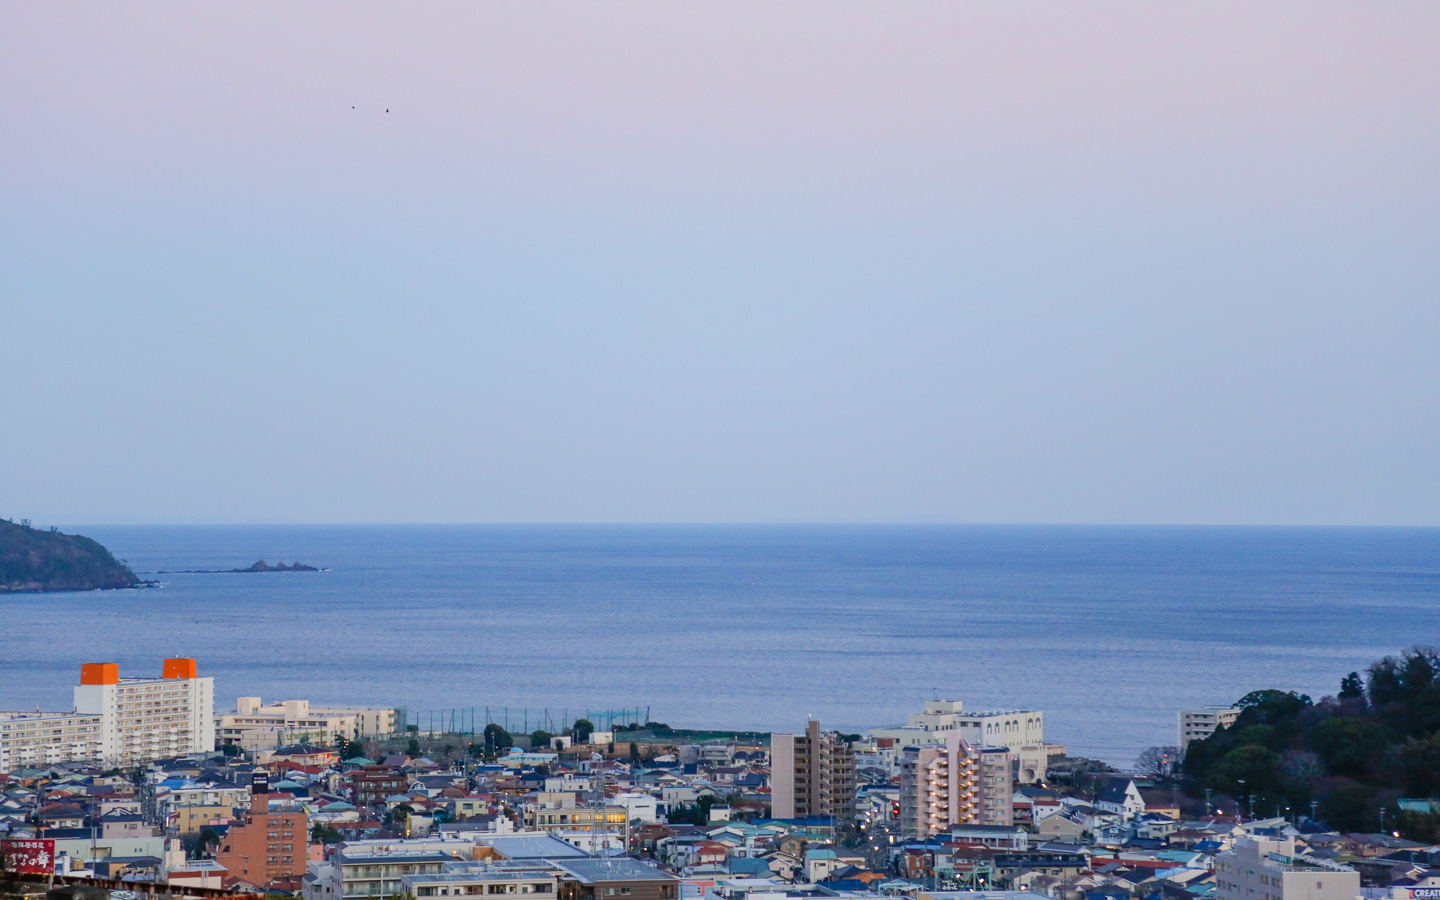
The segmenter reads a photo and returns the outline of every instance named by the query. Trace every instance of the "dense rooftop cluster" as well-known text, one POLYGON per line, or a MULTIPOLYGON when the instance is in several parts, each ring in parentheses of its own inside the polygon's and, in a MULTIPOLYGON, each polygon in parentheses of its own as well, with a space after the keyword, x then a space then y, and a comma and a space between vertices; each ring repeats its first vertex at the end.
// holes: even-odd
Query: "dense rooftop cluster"
MULTIPOLYGON (((212 715, 193 659, 166 660, 160 678, 122 679, 108 663, 86 666, 76 699, 116 697, 118 713, 98 712, 102 737, 31 734, 37 723, 70 719, 22 717, 6 751, 15 759, 108 748, 126 762, 76 759, 21 764, 0 776, 0 834, 34 872, 39 847, 44 874, 175 893, 269 893, 319 900, 381 900, 504 894, 551 894, 558 900, 778 900, 805 898, 952 900, 1372 900, 1426 897, 1440 889, 1440 847, 1379 829, 1336 830, 1314 806, 1262 816, 1269 794, 1217 790, 1217 779, 1231 756, 1265 740, 1303 741, 1322 723, 1355 721, 1374 728, 1410 728, 1379 697, 1392 671, 1416 664, 1391 660, 1372 669, 1368 697, 1318 703, 1279 693, 1251 696, 1235 707, 1182 711, 1179 749, 1151 748, 1127 774, 1045 742, 1042 713, 1032 710, 966 711, 958 701, 930 701, 902 725, 878 726, 865 735, 825 731, 815 720, 795 733, 698 738, 656 723, 601 729, 583 719, 555 734, 512 735, 493 722, 480 733, 422 732, 394 711, 240 699, 234 712, 212 715), (153 731, 191 740, 201 733, 216 749, 136 761, 134 735, 153 731), (285 745, 283 737, 328 730, 330 739, 285 745), (199 712, 214 716, 213 728, 182 726, 199 712)), ((1393 688, 1399 702, 1420 703, 1426 696, 1414 674, 1393 688)), ((1433 815, 1434 800, 1395 800, 1413 816, 1433 815)), ((1429 739, 1410 732, 1408 748, 1429 739)))

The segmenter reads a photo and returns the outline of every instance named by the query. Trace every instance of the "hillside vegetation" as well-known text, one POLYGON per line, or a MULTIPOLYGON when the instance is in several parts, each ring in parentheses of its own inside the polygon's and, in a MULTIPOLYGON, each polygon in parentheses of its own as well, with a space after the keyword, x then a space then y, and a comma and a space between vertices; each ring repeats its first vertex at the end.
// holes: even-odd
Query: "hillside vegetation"
POLYGON ((33 528, 26 522, 16 523, 0 518, 0 593, 66 591, 136 587, 141 584, 134 572, 120 562, 103 546, 90 538, 33 528))
POLYGON ((1207 790, 1232 798, 1255 816, 1309 815, 1313 801, 1320 821, 1341 830, 1371 832, 1385 830, 1428 843, 1440 838, 1440 818, 1431 812, 1401 810, 1397 800, 1440 798, 1440 650, 1416 646, 1396 657, 1388 656, 1370 665, 1363 678, 1357 671, 1343 678, 1338 695, 1313 702, 1309 696, 1277 690, 1256 691, 1238 701, 1243 711, 1234 725, 1189 745, 1182 765, 1189 792, 1196 796, 1207 790))

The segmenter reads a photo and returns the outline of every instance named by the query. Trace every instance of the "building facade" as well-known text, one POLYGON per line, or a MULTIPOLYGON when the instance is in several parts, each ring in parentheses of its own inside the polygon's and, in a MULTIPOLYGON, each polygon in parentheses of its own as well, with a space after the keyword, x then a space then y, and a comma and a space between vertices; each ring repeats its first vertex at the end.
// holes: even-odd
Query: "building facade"
POLYGON ((264 705, 260 697, 242 697, 237 699, 236 712, 216 716, 216 733, 221 743, 233 743, 247 750, 272 749, 289 744, 331 740, 337 733, 353 740, 388 735, 395 730, 396 713, 395 709, 381 709, 314 706, 307 700, 290 700, 264 705))
POLYGON ((1012 785, 1008 750, 1003 747, 977 747, 967 743, 956 729, 944 733, 942 743, 906 747, 902 755, 900 793, 900 826, 903 834, 924 837, 946 831, 957 825, 1013 826, 1012 785))
POLYGON ((559 879, 558 870, 543 864, 538 866, 502 866, 483 863, 447 863, 441 871, 433 874, 410 874, 401 876, 401 896, 409 898, 448 896, 514 894, 538 894, 540 900, 556 896, 559 879))
POLYGON ((406 777, 384 766, 366 766, 351 773, 352 796, 356 806, 365 807, 384 803, 387 797, 405 792, 408 788, 410 783, 406 777))
POLYGON ((835 732, 822 732, 817 721, 811 719, 804 734, 775 733, 771 735, 771 816, 777 818, 833 817, 837 822, 854 820, 856 808, 856 759, 850 744, 835 732))
POLYGON ((121 677, 115 663, 89 663, 82 665, 80 684, 74 688, 74 710, 70 713, 0 715, 0 771, 27 765, 73 761, 97 761, 109 766, 130 766, 156 759, 214 750, 213 678, 198 676, 195 659, 174 658, 164 660, 161 677, 121 677))
POLYGON ((1360 875, 1355 869, 1328 860, 1297 857, 1293 839, 1273 839, 1245 836, 1237 838, 1231 849, 1218 855, 1215 860, 1215 895, 1218 900, 1353 900, 1360 895, 1360 875))
POLYGON ((527 830, 547 833, 591 853, 599 854, 607 850, 617 850, 623 853, 628 849, 630 837, 630 814, 625 806, 596 803, 592 804, 569 803, 534 806, 525 810, 525 823, 527 830))
POLYGON ((1238 707, 1225 707, 1213 706, 1181 711, 1178 715, 1178 746, 1183 754, 1190 741, 1208 738, 1220 727, 1231 727, 1238 718, 1241 711, 1238 707))
POLYGON ((229 827, 215 861, 225 867, 230 876, 260 887, 284 878, 298 878, 306 873, 308 864, 309 820, 304 807, 270 808, 268 793, 257 792, 253 795, 251 808, 246 823, 229 827))
POLYGON ((558 895, 559 900, 606 900, 623 897, 629 900, 678 900, 680 880, 638 860, 624 857, 569 859, 554 861, 561 873, 558 895))
POLYGON ((1018 764, 1017 779, 1026 783, 1044 780, 1049 759, 1043 736, 1043 713, 1035 710, 1003 710, 964 712, 962 700, 935 700, 926 702, 922 712, 908 715, 906 724, 870 729, 871 739, 894 739, 900 746, 937 744, 942 742, 944 735, 954 731, 971 747, 1006 747, 1018 764))
POLYGON ((97 715, 78 715, 70 713, 0 713, 0 771, 9 771, 23 767, 43 767, 50 764, 76 760, 97 760, 103 757, 104 718, 97 715))

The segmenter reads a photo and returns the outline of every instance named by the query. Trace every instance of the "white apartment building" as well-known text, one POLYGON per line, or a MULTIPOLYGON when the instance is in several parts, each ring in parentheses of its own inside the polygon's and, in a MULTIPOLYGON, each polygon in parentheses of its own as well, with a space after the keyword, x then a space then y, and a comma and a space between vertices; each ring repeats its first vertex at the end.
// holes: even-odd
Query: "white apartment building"
POLYGON ((653 824, 659 822, 659 802, 656 797, 649 794, 636 792, 627 792, 616 795, 611 801, 614 805, 625 808, 629 821, 639 820, 643 823, 653 824))
POLYGON ((312 714, 326 715, 353 716, 355 721, 355 738, 363 738, 386 737, 396 732, 397 711, 391 708, 317 706, 312 703, 310 710, 312 714))
POLYGON ((1218 855, 1215 861, 1215 895, 1218 900, 1355 900, 1360 894, 1360 876, 1355 869, 1323 859, 1297 856, 1293 839, 1272 839, 1244 836, 1236 839, 1232 848, 1218 855))
POLYGON ((923 712, 908 715, 906 725, 874 728, 870 730, 870 738, 895 738, 901 746, 922 746, 943 743, 945 734, 955 731, 971 747, 1005 747, 1019 762, 1018 780, 1027 783, 1044 779, 1048 766, 1048 758, 1043 735, 1043 713, 1035 710, 997 710, 965 713, 962 701, 954 700, 926 701, 923 712))
POLYGON ((0 771, 10 771, 24 767, 41 767, 51 764, 74 760, 101 759, 104 717, 76 715, 72 713, 38 713, 0 713, 0 771))
POLYGON ((526 809, 524 816, 527 830, 547 833, 589 853, 604 855, 607 850, 626 851, 630 837, 630 816, 627 806, 615 804, 577 802, 572 794, 548 794, 541 792, 538 797, 537 804, 526 809))
POLYGON ((899 797, 901 831, 907 835, 926 837, 944 831, 955 825, 977 825, 1013 827, 1013 802, 1009 755, 1006 748, 972 746, 961 737, 958 730, 943 731, 940 743, 907 746, 903 752, 899 797))
POLYGON ((82 665, 80 684, 74 688, 74 710, 70 713, 27 714, 21 713, 0 714, 0 771, 36 764, 83 760, 123 766, 214 749, 213 678, 197 676, 195 659, 165 659, 160 678, 121 678, 116 663, 90 663, 82 665))
POLYGON ((442 871, 434 874, 401 875, 402 896, 417 898, 441 896, 516 894, 536 894, 553 898, 558 892, 560 871, 547 864, 502 866, 489 863, 447 863, 442 871))
POLYGON ((1208 738, 1221 726, 1232 727, 1242 711, 1236 707, 1211 706, 1181 711, 1178 715, 1179 724, 1178 731, 1178 746, 1182 754, 1190 741, 1208 738))
POLYGON ((251 808, 251 792, 248 786, 229 785, 222 787, 212 785, 202 786, 188 781, 178 785, 161 784, 154 788, 154 804, 157 816, 162 821, 167 821, 181 809, 192 808, 215 810, 226 808, 244 810, 251 808))
POLYGON ((308 700, 290 700, 264 705, 260 697, 242 697, 237 699, 236 712, 216 717, 215 730, 222 743, 234 743, 247 750, 273 749, 290 744, 316 740, 328 741, 338 734, 354 739, 389 735, 395 731, 395 709, 312 706, 308 700))

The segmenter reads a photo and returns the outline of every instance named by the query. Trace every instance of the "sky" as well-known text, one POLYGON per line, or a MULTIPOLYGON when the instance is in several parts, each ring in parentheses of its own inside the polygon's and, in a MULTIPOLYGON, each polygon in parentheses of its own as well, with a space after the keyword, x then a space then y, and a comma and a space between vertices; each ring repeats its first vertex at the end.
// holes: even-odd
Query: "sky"
POLYGON ((445 4, 289 3, 4 4, 0 24, 0 515, 47 523, 413 522, 915 522, 1440 524, 1440 5, 1430 2, 1118 3, 794 3, 445 4))

